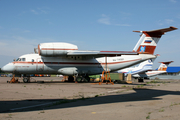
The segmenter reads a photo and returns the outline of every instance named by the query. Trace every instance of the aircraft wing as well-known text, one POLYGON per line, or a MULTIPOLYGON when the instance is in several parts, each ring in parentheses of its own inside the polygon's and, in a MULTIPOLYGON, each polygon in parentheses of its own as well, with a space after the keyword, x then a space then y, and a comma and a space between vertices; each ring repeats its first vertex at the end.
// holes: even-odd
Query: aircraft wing
POLYGON ((77 50, 79 51, 71 51, 67 52, 67 56, 91 56, 96 58, 99 57, 110 56, 114 56, 129 55, 137 55, 140 53, 129 51, 81 51, 77 50))
POLYGON ((72 44, 59 42, 57 43, 42 43, 38 45, 38 51, 39 55, 44 56, 80 56, 87 57, 85 56, 89 57, 88 56, 96 58, 100 57, 109 56, 113 56, 130 55, 136 55, 140 54, 138 52, 126 51, 84 51, 78 50, 77 46, 72 44))

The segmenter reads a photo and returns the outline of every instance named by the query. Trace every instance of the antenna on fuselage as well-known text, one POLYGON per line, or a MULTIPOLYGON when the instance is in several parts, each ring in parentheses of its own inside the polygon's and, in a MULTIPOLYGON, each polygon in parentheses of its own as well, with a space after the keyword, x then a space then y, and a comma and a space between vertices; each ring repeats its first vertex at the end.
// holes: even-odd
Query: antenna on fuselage
POLYGON ((38 48, 34 48, 34 51, 37 55, 38 53, 38 48))

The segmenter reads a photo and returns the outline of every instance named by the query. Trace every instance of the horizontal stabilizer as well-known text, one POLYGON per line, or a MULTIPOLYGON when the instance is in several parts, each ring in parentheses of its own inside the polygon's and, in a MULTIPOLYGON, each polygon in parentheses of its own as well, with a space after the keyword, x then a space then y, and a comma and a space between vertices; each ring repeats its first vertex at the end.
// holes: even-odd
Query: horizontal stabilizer
POLYGON ((169 28, 157 29, 158 30, 145 31, 134 31, 132 32, 137 32, 144 33, 142 32, 150 33, 154 33, 165 34, 163 33, 167 32, 178 29, 178 28, 171 26, 169 28))
POLYGON ((165 64, 169 64, 175 61, 170 61, 168 62, 158 62, 161 63, 165 64))

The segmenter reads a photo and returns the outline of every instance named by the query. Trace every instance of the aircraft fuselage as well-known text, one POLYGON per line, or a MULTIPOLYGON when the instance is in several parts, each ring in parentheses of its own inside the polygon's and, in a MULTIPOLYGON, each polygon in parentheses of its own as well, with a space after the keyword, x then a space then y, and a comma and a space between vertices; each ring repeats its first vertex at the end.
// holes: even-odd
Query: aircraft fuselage
POLYGON ((125 55, 113 57, 105 57, 95 58, 88 56, 69 56, 49 57, 41 56, 38 54, 28 54, 20 56, 16 61, 15 61, 6 65, 1 69, 4 71, 9 72, 17 74, 54 74, 73 75, 77 75, 86 74, 91 75, 96 74, 100 74, 105 70, 114 71, 128 67, 139 63, 150 58, 155 58, 156 56, 148 54, 130 55, 125 55))

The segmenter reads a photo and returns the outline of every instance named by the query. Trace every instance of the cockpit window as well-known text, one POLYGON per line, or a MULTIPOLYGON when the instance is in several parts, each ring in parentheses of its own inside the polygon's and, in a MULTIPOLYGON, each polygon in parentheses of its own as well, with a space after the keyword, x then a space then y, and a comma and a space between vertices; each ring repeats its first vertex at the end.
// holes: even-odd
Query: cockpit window
POLYGON ((15 61, 21 61, 21 58, 19 58, 15 61))
POLYGON ((22 61, 25 61, 27 59, 23 58, 22 57, 22 61))
POLYGON ((26 58, 19 58, 15 61, 26 61, 26 58))

